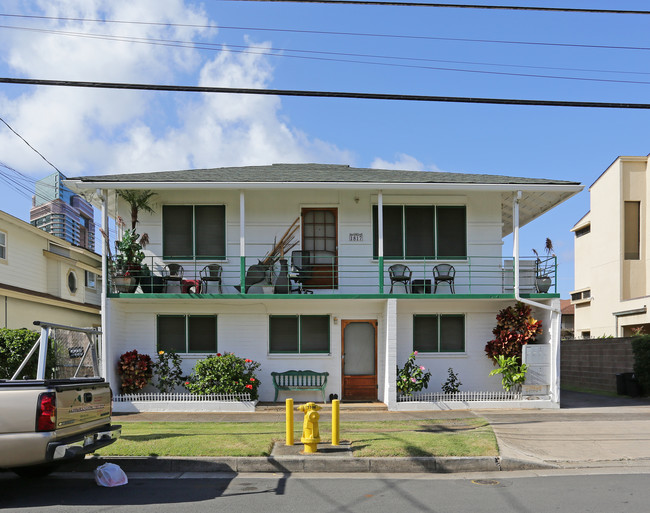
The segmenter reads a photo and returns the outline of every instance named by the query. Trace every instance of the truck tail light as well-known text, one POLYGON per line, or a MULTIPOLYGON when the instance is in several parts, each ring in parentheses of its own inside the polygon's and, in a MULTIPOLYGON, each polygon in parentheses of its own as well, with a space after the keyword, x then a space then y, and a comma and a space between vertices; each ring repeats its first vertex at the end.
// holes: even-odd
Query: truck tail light
POLYGON ((56 396, 54 392, 47 392, 41 394, 39 397, 39 401, 37 413, 37 423, 36 430, 40 432, 47 431, 51 431, 55 430, 56 424, 56 396))

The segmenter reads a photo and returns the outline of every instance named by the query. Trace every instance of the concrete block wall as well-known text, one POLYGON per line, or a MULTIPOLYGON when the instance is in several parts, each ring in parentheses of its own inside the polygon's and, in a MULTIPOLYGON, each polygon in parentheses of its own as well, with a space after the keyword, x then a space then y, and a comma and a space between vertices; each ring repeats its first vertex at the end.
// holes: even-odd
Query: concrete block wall
POLYGON ((632 338, 611 338, 609 339, 593 339, 561 340, 561 386, 568 386, 616 393, 616 373, 633 372, 634 360, 631 343, 632 338))

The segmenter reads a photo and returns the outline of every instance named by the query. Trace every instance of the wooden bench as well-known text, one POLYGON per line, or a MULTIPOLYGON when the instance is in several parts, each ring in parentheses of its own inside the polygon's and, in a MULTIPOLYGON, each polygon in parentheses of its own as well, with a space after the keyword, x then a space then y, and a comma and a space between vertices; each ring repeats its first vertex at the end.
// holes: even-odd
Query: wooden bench
POLYGON ((309 370, 291 370, 280 373, 276 372, 271 373, 275 390, 275 395, 274 402, 277 402, 278 393, 282 390, 311 391, 320 391, 322 395, 324 403, 326 402, 325 394, 325 390, 327 382, 328 372, 317 372, 309 370))

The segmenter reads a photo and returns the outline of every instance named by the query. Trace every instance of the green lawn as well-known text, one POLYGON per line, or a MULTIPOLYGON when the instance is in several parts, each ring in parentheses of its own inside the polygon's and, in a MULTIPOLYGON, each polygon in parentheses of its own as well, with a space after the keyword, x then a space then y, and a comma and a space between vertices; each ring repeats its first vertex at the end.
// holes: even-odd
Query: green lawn
MULTIPOLYGON (((122 422, 122 437, 115 443, 98 451, 99 456, 268 456, 275 441, 285 442, 284 423, 278 423, 133 422, 122 422)), ((496 439, 490 426, 483 418, 464 419, 364 422, 341 422, 340 439, 352 442, 353 455, 361 457, 386 456, 498 456, 496 439)), ((320 423, 321 443, 329 443, 331 439, 331 423, 320 423)), ((295 431, 295 440, 300 441, 300 430, 295 431)))

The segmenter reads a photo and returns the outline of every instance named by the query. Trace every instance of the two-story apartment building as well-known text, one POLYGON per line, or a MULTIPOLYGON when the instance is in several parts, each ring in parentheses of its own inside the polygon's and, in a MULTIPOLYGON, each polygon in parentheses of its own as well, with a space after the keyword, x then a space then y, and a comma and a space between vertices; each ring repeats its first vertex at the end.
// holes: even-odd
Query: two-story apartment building
POLYGON ((88 250, 74 245, 58 237, 48 233, 0 210, 0 327, 16 329, 21 328, 34 329, 33 322, 37 320, 66 325, 84 327, 97 327, 101 325, 100 307, 101 291, 101 256, 88 250))
POLYGON ((650 158, 638 156, 620 156, 608 167, 590 187, 590 211, 577 222, 572 230, 575 235, 575 289, 570 295, 575 308, 575 337, 629 336, 641 329, 650 334, 650 314, 647 307, 650 288, 650 270, 648 228, 648 201, 650 194, 650 158))
MULTIPOLYGON (((582 189, 576 182, 483 175, 350 168, 342 165, 280 164, 274 165, 81 177, 66 182, 75 192, 97 192, 96 205, 101 207, 106 225, 109 215, 129 218, 129 207, 115 191, 137 189, 155 191, 154 214, 141 214, 137 232, 148 233, 147 262, 158 282, 164 279, 166 286, 129 293, 108 289, 104 307, 107 373, 111 383, 119 383, 114 364, 121 353, 134 349, 153 356, 160 350, 174 349, 182 355, 188 373, 199 358, 218 352, 229 352, 261 362, 261 401, 274 400, 270 372, 294 369, 330 372, 326 394, 336 394, 344 400, 377 400, 399 409, 395 384, 396 366, 402 366, 411 352, 418 351, 418 362, 434 374, 428 389, 439 392, 451 366, 463 382, 463 391, 500 391, 500 378, 487 376, 493 368, 483 349, 491 338, 497 312, 519 299, 529 303, 544 326, 541 344, 547 346, 548 390, 536 405, 559 405, 556 358, 560 332, 559 298, 554 287, 541 294, 534 289, 534 269, 518 257, 518 229, 582 189), (257 267, 293 225, 295 244, 271 269, 257 267), (204 266, 217 263, 221 270, 219 283, 201 280, 204 266), (503 238, 514 231, 515 249, 504 259, 503 238), (178 282, 170 278, 170 264, 181 264, 183 275, 178 282)), ((319 393, 299 392, 296 400, 319 398, 319 393)))

